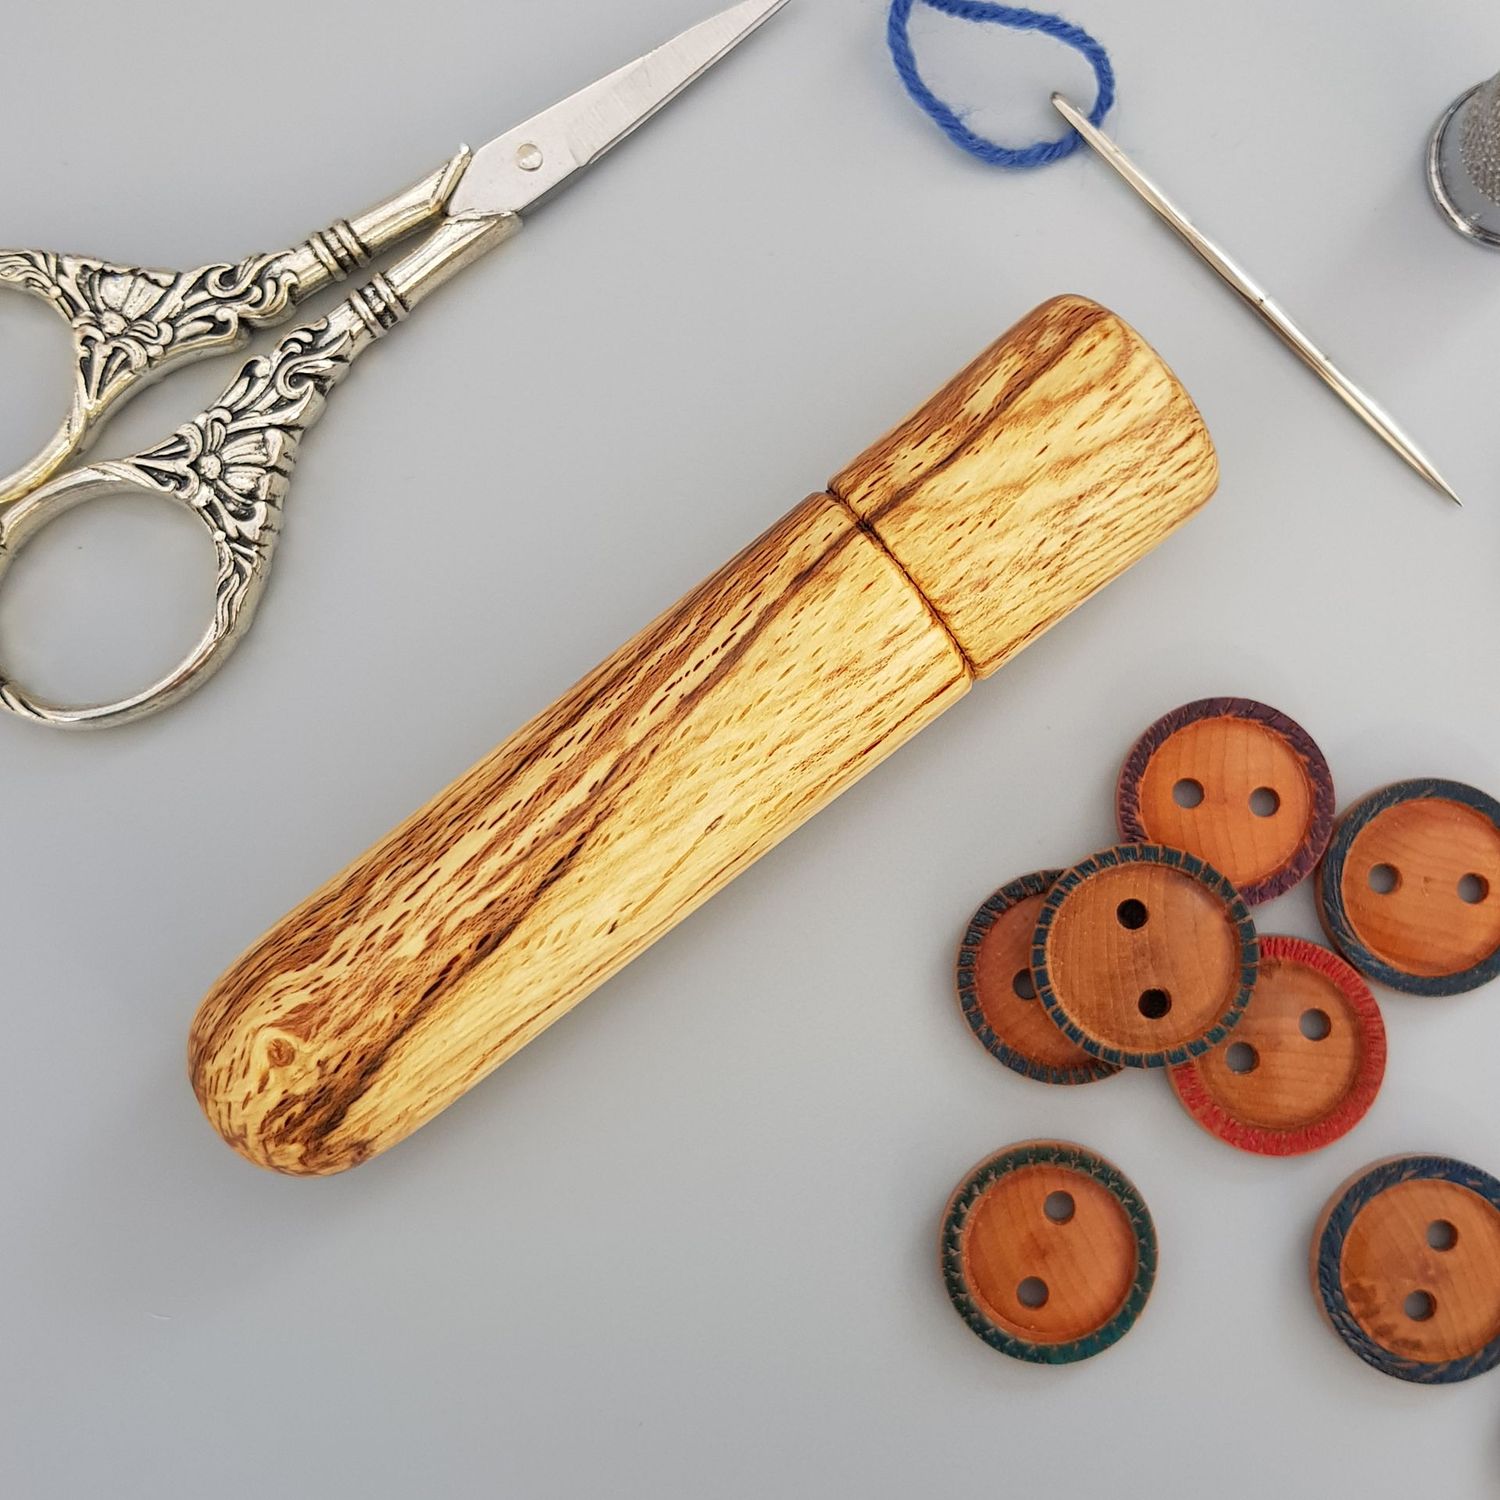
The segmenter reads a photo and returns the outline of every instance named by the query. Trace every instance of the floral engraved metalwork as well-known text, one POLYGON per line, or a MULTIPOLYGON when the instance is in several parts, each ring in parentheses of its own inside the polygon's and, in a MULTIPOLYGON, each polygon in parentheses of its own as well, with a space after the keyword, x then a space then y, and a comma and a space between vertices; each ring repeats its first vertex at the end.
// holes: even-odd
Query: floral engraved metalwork
POLYGON ((280 528, 280 515, 301 437, 322 412, 328 394, 346 372, 355 351, 355 333, 346 321, 325 320, 292 332, 272 353, 249 361, 219 402, 183 426, 166 441, 123 462, 99 465, 100 470, 115 477, 153 486, 192 507, 212 531, 219 557, 215 612, 216 632, 231 632, 252 584, 263 571, 280 528))
POLYGON ((237 345, 252 327, 282 319, 297 298, 298 277, 288 253, 256 256, 237 264, 209 265, 187 273, 146 270, 46 252, 24 251, 0 254, 0 283, 27 291, 51 303, 73 329, 77 342, 79 395, 89 407, 104 407, 116 399, 120 390, 149 373, 197 353, 237 345))

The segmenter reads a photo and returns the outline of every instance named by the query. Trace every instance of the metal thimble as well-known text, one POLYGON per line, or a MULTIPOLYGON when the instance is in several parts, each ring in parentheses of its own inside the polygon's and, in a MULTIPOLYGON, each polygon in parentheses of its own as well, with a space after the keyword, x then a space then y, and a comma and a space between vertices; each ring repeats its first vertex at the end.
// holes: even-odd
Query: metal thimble
POLYGON ((1500 73, 1466 92, 1449 107, 1433 132, 1428 155, 1428 179, 1435 201, 1454 228, 1471 239, 1500 249, 1500 73))

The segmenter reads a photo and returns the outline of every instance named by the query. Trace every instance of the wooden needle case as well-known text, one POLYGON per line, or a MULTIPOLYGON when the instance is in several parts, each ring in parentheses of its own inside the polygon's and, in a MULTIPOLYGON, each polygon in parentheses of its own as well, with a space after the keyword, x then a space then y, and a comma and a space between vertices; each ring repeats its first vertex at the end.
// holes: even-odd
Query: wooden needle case
POLYGON ((1158 543, 1208 499, 1218 478, 1213 448, 1193 403, 1154 352, 1116 316, 1079 297, 1059 297, 1031 313, 917 412, 717 572, 258 941, 215 985, 195 1018, 189 1047, 192 1084, 211 1122, 234 1148, 257 1164, 294 1174, 334 1174, 388 1148, 438 1113, 991 672, 1158 543))

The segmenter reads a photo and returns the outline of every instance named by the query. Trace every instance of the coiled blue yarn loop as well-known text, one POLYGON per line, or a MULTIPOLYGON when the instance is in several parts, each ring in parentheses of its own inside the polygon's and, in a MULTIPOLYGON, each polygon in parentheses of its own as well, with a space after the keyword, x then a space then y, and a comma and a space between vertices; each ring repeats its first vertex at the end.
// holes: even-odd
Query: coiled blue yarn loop
MULTIPOLYGON (((1038 142, 1021 148, 1008 147, 972 131, 957 112, 933 92, 922 77, 916 63, 909 32, 911 13, 916 0, 892 0, 886 35, 896 69, 908 93, 958 147, 990 164, 1015 169, 1035 168, 1068 156, 1082 144, 1081 137, 1070 128, 1062 139, 1038 142)), ((1098 126, 1114 102, 1114 74, 1107 51, 1091 34, 1053 14, 981 0, 920 0, 930 8, 966 21, 995 23, 1020 30, 1035 30, 1076 49, 1091 63, 1097 83, 1097 96, 1088 118, 1098 126)))

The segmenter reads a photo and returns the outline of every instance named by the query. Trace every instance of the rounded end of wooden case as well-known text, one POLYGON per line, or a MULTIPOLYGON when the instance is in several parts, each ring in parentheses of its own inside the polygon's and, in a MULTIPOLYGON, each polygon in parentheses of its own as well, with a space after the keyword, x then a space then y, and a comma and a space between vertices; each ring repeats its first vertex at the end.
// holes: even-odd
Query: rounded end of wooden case
POLYGON ((271 1008, 229 997, 225 987, 233 972, 202 1002, 189 1037, 188 1070, 194 1092, 209 1122, 232 1149, 255 1166, 293 1176, 329 1176, 359 1164, 374 1152, 372 1147, 348 1143, 323 1127, 339 1118, 338 1101, 333 1097, 340 1075, 335 1071, 320 1088, 321 1063, 303 1052, 275 1021, 271 1008))

